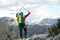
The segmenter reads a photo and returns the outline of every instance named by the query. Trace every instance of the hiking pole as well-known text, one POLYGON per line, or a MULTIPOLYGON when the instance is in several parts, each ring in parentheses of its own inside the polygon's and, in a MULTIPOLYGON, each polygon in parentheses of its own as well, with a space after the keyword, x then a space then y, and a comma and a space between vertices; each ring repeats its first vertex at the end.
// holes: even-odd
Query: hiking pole
POLYGON ((27 10, 25 11, 30 12, 25 8, 24 8, 25 6, 28 2, 27 0, 26 3, 21 7, 17 13, 21 10, 23 9, 27 10))
POLYGON ((25 7, 24 9, 25 6, 21 8, 18 12, 23 9, 27 11, 28 12, 29 12, 25 7))
POLYGON ((24 8, 25 4, 23 7, 21 7, 17 13, 24 8))
POLYGON ((29 12, 25 7, 24 9, 28 12, 29 12))
POLYGON ((19 10, 17 13, 24 8, 27 3, 27 1, 19 10))

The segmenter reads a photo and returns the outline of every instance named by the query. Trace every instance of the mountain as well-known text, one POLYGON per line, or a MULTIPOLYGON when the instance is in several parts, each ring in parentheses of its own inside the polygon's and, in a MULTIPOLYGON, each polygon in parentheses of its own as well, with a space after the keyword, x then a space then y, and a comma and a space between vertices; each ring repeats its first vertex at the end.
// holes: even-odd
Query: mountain
POLYGON ((18 30, 16 25, 18 24, 14 24, 17 22, 12 18, 8 17, 3 17, 1 18, 0 19, 0 40, 15 40, 19 38, 19 35, 17 34, 18 32, 17 33, 18 30), (16 31, 16 29, 17 29, 17 30, 16 31))
POLYGON ((47 37, 48 35, 48 33, 44 34, 42 34, 34 35, 29 38, 25 39, 28 40, 60 40, 60 34, 57 35, 53 37, 51 36, 52 37, 47 37))
POLYGON ((37 24, 33 25, 29 25, 27 26, 28 34, 27 32, 28 36, 31 36, 35 34, 44 34, 48 32, 48 28, 44 26, 41 26, 37 24))
POLYGON ((18 30, 18 24, 14 18, 8 17, 1 17, 0 20, 2 20, 8 23, 9 27, 9 28, 14 30, 18 33, 19 28, 18 30))
POLYGON ((38 24, 43 25, 53 25, 57 24, 58 21, 56 17, 56 19, 50 18, 45 18, 38 24))
POLYGON ((34 20, 32 20, 32 22, 31 20, 27 20, 28 22, 27 21, 26 24, 33 25, 37 24, 42 25, 54 25, 59 21, 57 19, 59 18, 41 18, 43 19, 38 18, 34 20), (31 21, 31 22, 30 22, 28 21, 31 21))
MULTIPOLYGON (((26 25, 27 27, 27 35, 29 38, 27 39, 35 40, 39 39, 39 40, 43 39, 41 40, 46 40, 44 39, 47 35, 45 34, 48 33, 48 27, 52 27, 50 25, 48 26, 46 25, 45 27, 45 24, 51 24, 52 25, 53 24, 54 25, 58 22, 57 19, 48 18, 44 18, 40 23, 32 25, 26 25), (42 27, 41 25, 42 23, 42 27), (34 39, 34 37, 35 37, 35 38, 34 39), (41 37, 41 38, 40 39, 40 37, 41 37)), ((15 37, 20 37, 18 36, 19 34, 19 29, 18 24, 14 18, 8 17, 4 17, 0 18, 0 20, 2 20, 8 23, 9 27, 8 25, 9 29, 12 29, 13 32, 12 32, 14 36, 16 34, 18 35, 15 37), (16 33, 14 34, 13 31, 14 32, 16 33)), ((49 39, 48 37, 47 39, 49 39)), ((28 23, 27 22, 27 24, 28 24, 28 23)))
MULTIPOLYGON (((39 24, 36 24, 32 25, 25 25, 27 26, 28 34, 27 32, 28 36, 31 36, 35 34, 39 34, 46 33, 48 30, 48 28, 43 26, 37 25, 39 24), (43 31, 43 29, 44 29, 44 30, 43 31)), ((3 17, 1 18, 0 19, 1 20, 3 20, 9 24, 10 29, 11 29, 15 30, 19 35, 19 31, 18 24, 13 18, 9 17, 3 17)))
POLYGON ((4 20, 6 22, 10 25, 15 25, 17 23, 16 20, 10 17, 4 17, 0 18, 0 20, 4 20))
MULTIPOLYGON (((32 25, 34 24, 29 25, 28 22, 27 22, 26 26, 27 26, 28 34, 27 32, 28 36, 30 36, 35 34, 39 34, 46 33, 48 31, 48 27, 47 29, 48 25, 45 24, 50 24, 49 27, 51 27, 51 25, 53 25, 57 23, 58 22, 57 19, 48 18, 44 18, 40 23, 32 25), (41 25, 42 23, 42 27, 41 25), (46 25, 46 26, 45 27, 45 25, 46 25), (32 30, 31 31, 31 29, 32 29, 32 30), (28 25, 27 25, 27 24, 28 24, 28 25)), ((10 17, 4 17, 0 18, 0 20, 4 20, 5 21, 9 24, 10 28, 14 30, 18 33, 19 33, 18 22, 17 24, 16 20, 10 17)))

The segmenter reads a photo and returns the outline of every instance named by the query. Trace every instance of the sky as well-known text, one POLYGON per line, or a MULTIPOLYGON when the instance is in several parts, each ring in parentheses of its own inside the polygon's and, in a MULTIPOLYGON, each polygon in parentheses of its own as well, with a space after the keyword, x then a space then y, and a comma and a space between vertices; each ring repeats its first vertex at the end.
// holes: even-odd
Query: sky
POLYGON ((41 19, 49 17, 48 18, 59 18, 60 17, 60 0, 0 0, 0 17, 3 17, 3 16, 9 16, 9 17, 17 18, 15 16, 16 13, 18 12, 19 13, 20 11, 23 11, 24 12, 24 15, 28 13, 27 10, 31 12, 31 14, 29 15, 29 17, 26 19, 31 21, 31 20, 35 20, 31 22, 35 22, 38 18, 40 21, 41 19), (21 9, 21 8, 23 8, 21 9), (19 12, 18 11, 19 11, 19 12))

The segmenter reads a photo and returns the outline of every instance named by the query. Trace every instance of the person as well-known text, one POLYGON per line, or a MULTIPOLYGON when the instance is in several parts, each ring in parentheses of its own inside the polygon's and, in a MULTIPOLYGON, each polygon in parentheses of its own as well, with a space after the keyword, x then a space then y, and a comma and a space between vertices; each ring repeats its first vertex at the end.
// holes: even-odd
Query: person
POLYGON ((18 14, 19 13, 16 14, 17 20, 19 24, 20 35, 21 39, 23 39, 22 30, 23 28, 24 30, 24 37, 27 38, 27 27, 25 25, 25 19, 29 16, 30 12, 29 12, 25 15, 23 17, 23 12, 21 12, 18 14))

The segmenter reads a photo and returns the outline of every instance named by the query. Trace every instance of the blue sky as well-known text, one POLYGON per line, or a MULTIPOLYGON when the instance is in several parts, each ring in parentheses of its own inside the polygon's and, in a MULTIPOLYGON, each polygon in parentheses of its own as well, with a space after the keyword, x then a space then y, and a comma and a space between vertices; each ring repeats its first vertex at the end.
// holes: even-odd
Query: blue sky
POLYGON ((26 19, 29 20, 30 18, 30 21, 34 19, 35 22, 37 19, 40 20, 44 18, 48 18, 46 17, 52 18, 56 18, 60 17, 60 0, 0 0, 0 17, 7 16, 11 17, 16 18, 15 15, 18 11, 18 10, 22 8, 23 6, 25 7, 21 10, 19 11, 23 11, 25 16, 26 13, 27 15, 27 13, 26 9, 32 13, 30 15, 29 18, 26 19), (25 5, 26 6, 24 6, 24 5, 25 5), (25 9, 24 10, 24 8, 25 8, 25 9))

